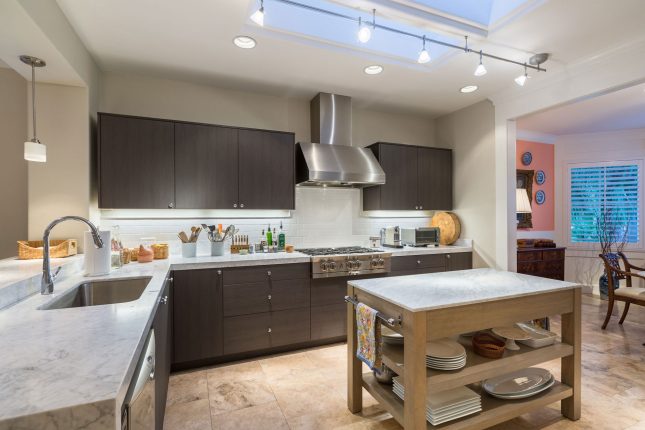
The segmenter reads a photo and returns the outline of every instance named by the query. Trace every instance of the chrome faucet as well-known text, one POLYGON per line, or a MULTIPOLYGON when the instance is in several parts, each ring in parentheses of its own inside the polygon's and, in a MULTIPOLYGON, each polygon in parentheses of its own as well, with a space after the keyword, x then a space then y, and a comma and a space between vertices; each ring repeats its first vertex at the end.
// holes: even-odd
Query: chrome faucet
POLYGON ((94 243, 97 248, 102 248, 104 245, 98 230, 95 225, 85 218, 78 216, 64 216, 53 221, 48 225, 44 232, 43 239, 43 273, 41 283, 41 295, 47 295, 52 294, 54 289, 54 280, 62 268, 59 267, 54 274, 51 273, 50 258, 50 252, 49 237, 52 229, 61 222, 68 220, 75 220, 85 222, 90 228, 94 243))

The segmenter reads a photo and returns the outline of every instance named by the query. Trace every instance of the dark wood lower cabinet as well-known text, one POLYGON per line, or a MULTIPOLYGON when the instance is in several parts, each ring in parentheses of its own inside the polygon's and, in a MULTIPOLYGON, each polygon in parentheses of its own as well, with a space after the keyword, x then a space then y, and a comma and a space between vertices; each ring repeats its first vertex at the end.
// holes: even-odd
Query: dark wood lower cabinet
MULTIPOLYGON (((343 303, 311 307, 311 340, 319 340, 343 337, 347 335, 347 315, 346 317, 347 308, 343 299, 343 303)), ((338 297, 344 297, 344 295, 338 297)))
POLYGON ((305 308, 280 311, 275 311, 270 313, 271 318, 270 344, 271 347, 277 347, 295 344, 300 344, 310 340, 310 307, 305 308))
POLYGON ((222 329, 222 271, 215 269, 202 269, 198 270, 182 270, 174 272, 173 297, 173 332, 174 336, 173 349, 173 363, 192 362, 221 356, 223 352, 222 329))
POLYGON ((449 271, 463 270, 472 269, 472 252, 465 252, 463 253, 454 253, 445 255, 447 265, 446 270, 449 271))
POLYGON ((155 422, 156 430, 162 430, 165 412, 166 403, 172 356, 172 318, 171 282, 166 281, 164 288, 153 323, 155 334, 155 422))
POLYGON ((565 266, 565 252, 566 248, 522 248, 517 250, 517 272, 519 273, 537 276, 559 280, 564 280, 565 266))

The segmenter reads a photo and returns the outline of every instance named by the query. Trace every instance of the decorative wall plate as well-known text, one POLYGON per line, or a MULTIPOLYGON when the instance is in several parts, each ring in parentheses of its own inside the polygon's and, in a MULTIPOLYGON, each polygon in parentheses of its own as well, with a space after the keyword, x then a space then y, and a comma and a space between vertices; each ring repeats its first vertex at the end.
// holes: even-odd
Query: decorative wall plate
POLYGON ((532 162, 532 153, 528 151, 522 154, 521 160, 523 165, 525 166, 529 166, 532 162))
POLYGON ((545 182, 546 177, 545 174, 543 170, 538 170, 536 173, 535 179, 537 184, 540 185, 544 184, 545 182))
POLYGON ((542 205, 544 203, 546 198, 545 193, 543 190, 538 190, 536 193, 535 198, 536 202, 538 205, 542 205))

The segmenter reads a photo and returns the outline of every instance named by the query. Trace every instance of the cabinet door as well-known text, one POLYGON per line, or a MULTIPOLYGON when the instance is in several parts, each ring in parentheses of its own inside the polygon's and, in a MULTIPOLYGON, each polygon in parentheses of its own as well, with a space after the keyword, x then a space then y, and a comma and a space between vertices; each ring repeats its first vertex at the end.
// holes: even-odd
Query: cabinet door
POLYGON ((295 181, 295 150, 294 135, 290 133, 273 132, 254 130, 239 130, 239 207, 246 209, 294 209, 295 181))
POLYGON ((418 150, 418 203, 420 207, 425 210, 448 210, 452 209, 452 153, 450 150, 420 147, 418 150))
POLYGON ((447 268, 448 271, 463 270, 472 269, 472 253, 468 252, 458 253, 446 254, 447 268))
POLYGON ((311 306, 311 340, 319 340, 345 336, 347 335, 347 305, 343 303, 341 304, 334 304, 319 306, 311 306))
POLYGON ((438 269, 437 271, 446 271, 446 260, 444 254, 419 254, 421 255, 402 256, 392 257, 391 264, 391 268, 392 272, 418 270, 434 268, 438 269))
POLYGON ((270 311, 271 296, 270 287, 268 282, 260 282, 258 283, 237 284, 231 285, 224 285, 223 290, 223 312, 225 317, 252 314, 266 312, 270 311))
POLYGON ((180 123, 175 123, 175 173, 176 207, 192 209, 233 209, 238 202, 238 130, 234 128, 206 125, 180 123))
POLYGON ((380 210, 414 210, 418 206, 417 193, 417 147, 403 145, 379 144, 379 161, 386 175, 386 183, 380 186, 380 210))
POLYGON ((156 344, 155 357, 155 429, 162 430, 165 411, 169 378, 170 374, 172 337, 171 322, 171 312, 170 307, 172 303, 170 299, 171 293, 171 287, 170 282, 166 282, 163 293, 162 293, 153 324, 155 332, 155 340, 156 344))
POLYGON ((310 307, 305 308, 271 312, 271 329, 270 338, 271 346, 274 347, 302 343, 310 340, 310 307))
POLYGON ((211 269, 187 270, 174 272, 173 298, 174 363, 188 362, 215 357, 222 355, 223 344, 222 339, 222 293, 221 270, 211 269))
POLYGON ((228 317, 224 319, 224 352, 226 355, 259 350, 270 348, 270 340, 271 317, 269 312, 265 313, 228 317))
POLYGON ((106 114, 99 114, 99 208, 135 208, 150 209, 174 207, 174 124, 168 121, 128 117, 106 114))

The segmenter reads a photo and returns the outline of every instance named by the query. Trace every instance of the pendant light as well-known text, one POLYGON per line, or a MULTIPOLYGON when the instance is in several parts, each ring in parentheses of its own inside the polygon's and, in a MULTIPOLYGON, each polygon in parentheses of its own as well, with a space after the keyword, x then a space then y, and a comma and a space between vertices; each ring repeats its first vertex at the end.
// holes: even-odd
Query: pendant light
MULTIPOLYGON (((358 21, 359 25, 358 38, 361 43, 367 43, 371 39, 372 31, 368 25, 364 24, 360 16, 358 21)), ((373 9, 373 15, 372 26, 375 30, 375 9, 373 9)))
POLYGON ((42 67, 46 66, 46 62, 39 58, 26 55, 23 55, 18 58, 24 63, 31 66, 32 70, 32 116, 33 136, 31 140, 24 142, 24 159, 28 161, 41 162, 46 162, 46 146, 38 140, 36 132, 36 111, 35 96, 36 92, 35 85, 35 67, 42 67))
POLYGON ((264 11, 263 0, 260 0, 260 8, 257 10, 251 15, 250 19, 258 25, 263 27, 264 25, 264 11))
POLYGON ((474 73, 474 76, 478 76, 477 77, 485 75, 488 72, 483 64, 483 53, 480 49, 480 60, 479 64, 476 69, 474 73))
POLYGON ((419 64, 423 64, 428 63, 431 59, 430 55, 426 48, 426 38, 424 34, 423 39, 422 51, 420 51, 419 55, 417 60, 419 64))

